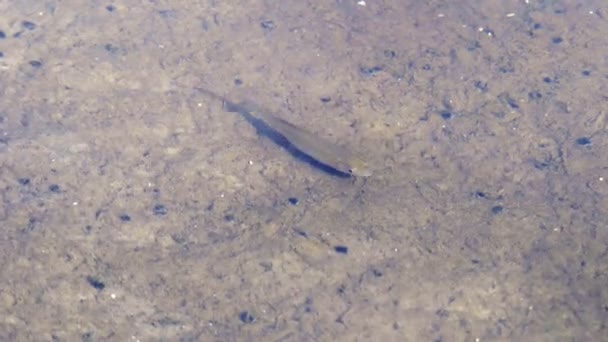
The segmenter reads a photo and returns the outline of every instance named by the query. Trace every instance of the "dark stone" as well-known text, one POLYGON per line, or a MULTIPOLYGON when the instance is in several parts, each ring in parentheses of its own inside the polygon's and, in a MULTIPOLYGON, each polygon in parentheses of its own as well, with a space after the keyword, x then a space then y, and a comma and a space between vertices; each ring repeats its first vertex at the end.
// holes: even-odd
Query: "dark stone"
POLYGON ((249 324, 253 323, 255 320, 254 316, 247 311, 243 311, 239 313, 239 317, 240 321, 244 323, 249 324))
POLYGON ((477 81, 475 81, 474 86, 479 90, 482 92, 487 92, 488 90, 488 84, 485 82, 483 82, 479 80, 477 81))
POLYGON ((166 215, 168 211, 166 207, 165 206, 161 204, 158 204, 153 207, 153 211, 154 215, 161 216, 162 216, 166 215))
POLYGON ((299 201, 298 199, 294 197, 289 197, 291 198, 288 198, 289 203, 293 205, 297 205, 299 201))
POLYGON ((331 101, 331 97, 321 97, 320 100, 321 102, 326 103, 330 102, 331 101))
POLYGON ((453 116, 453 114, 449 111, 445 110, 440 112, 440 116, 445 120, 448 120, 452 118, 453 116))
POLYGON ((176 14, 177 13, 173 10, 159 10, 158 13, 162 18, 167 19, 174 18, 176 14))
POLYGON ((109 43, 104 45, 104 49, 109 52, 113 54, 116 54, 120 49, 120 48, 116 46, 109 43))
POLYGON ((19 178, 18 181, 20 185, 26 185, 30 184, 30 179, 28 178, 19 178))
POLYGON ((477 191, 475 194, 476 197, 481 198, 485 198, 487 196, 484 192, 480 191, 477 191))
POLYGON ((436 315, 441 318, 448 318, 449 316, 449 312, 447 310, 443 309, 439 309, 436 311, 436 315))
POLYGON ((342 254, 347 254, 348 252, 348 247, 339 245, 334 247, 335 252, 342 254))
POLYGON ((388 58, 392 58, 396 57, 396 52, 392 50, 385 50, 384 52, 384 56, 388 58))
POLYGON ((32 67, 36 68, 40 68, 42 66, 42 62, 37 60, 31 60, 33 61, 29 61, 29 63, 32 67))
POLYGON ((304 311, 305 313, 309 313, 314 312, 314 309, 313 302, 312 298, 306 298, 306 300, 304 306, 304 311))
POLYGON ((373 76, 379 72, 382 71, 382 67, 380 66, 374 66, 372 67, 360 67, 360 72, 365 76, 373 76))
POLYGON ((587 137, 581 137, 576 139, 576 144, 579 145, 583 146, 590 145, 591 143, 591 139, 587 137))
POLYGON ((87 276, 86 279, 89 284, 90 285, 97 290, 101 291, 102 290, 105 288, 105 284, 102 281, 95 277, 91 276, 87 276))
POLYGON ((542 98, 542 94, 538 91, 532 91, 528 93, 528 95, 529 99, 533 100, 542 98))
POLYGON ((263 31, 269 32, 275 29, 275 25, 273 21, 271 20, 265 20, 260 23, 260 26, 265 30, 263 31))
POLYGON ((500 72, 504 74, 510 74, 514 72, 514 67, 512 66, 502 66, 498 68, 499 72, 500 72))
POLYGON ((466 47, 467 51, 475 51, 482 47, 479 41, 476 40, 474 41, 467 44, 466 43, 466 47))
POLYGON ((116 7, 112 5, 108 5, 105 7, 108 12, 113 12, 116 8, 116 7))
POLYGON ((559 37, 555 37, 553 38, 552 39, 552 43, 557 44, 561 44, 559 43, 563 42, 563 38, 559 37))
POLYGON ((540 170, 544 170, 550 167, 551 166, 548 162, 535 160, 533 163, 533 165, 536 169, 540 170))
POLYGON ((28 30, 33 30, 38 26, 35 23, 28 21, 22 21, 22 27, 28 30))
POLYGON ((123 214, 119 216, 120 220, 124 222, 126 222, 131 221, 131 217, 127 214, 123 214))
POLYGON ((497 205, 495 207, 494 205, 491 209, 492 214, 498 214, 502 212, 503 210, 503 206, 497 205))
POLYGON ((519 106, 516 100, 509 95, 505 93, 502 94, 498 97, 512 109, 519 109, 519 106))
POLYGON ((60 192, 60 188, 57 184, 53 184, 49 186, 49 191, 53 192, 54 193, 58 193, 60 192))
POLYGON ((94 340, 94 336, 93 332, 86 332, 81 335, 81 341, 84 342, 93 342, 94 340))

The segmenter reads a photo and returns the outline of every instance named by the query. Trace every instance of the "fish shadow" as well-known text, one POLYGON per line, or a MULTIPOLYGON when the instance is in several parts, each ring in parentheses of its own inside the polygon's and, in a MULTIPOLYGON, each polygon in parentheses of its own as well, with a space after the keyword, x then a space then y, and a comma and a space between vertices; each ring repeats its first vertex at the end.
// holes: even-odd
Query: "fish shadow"
POLYGON ((306 163, 315 168, 329 175, 340 178, 349 178, 353 176, 349 173, 346 173, 338 170, 317 160, 311 156, 305 153, 289 142, 287 138, 264 122, 265 121, 252 115, 248 109, 243 104, 230 103, 224 100, 226 110, 230 112, 238 113, 250 124, 256 129, 257 134, 269 138, 274 143, 282 147, 287 151, 295 158, 300 161, 306 163))

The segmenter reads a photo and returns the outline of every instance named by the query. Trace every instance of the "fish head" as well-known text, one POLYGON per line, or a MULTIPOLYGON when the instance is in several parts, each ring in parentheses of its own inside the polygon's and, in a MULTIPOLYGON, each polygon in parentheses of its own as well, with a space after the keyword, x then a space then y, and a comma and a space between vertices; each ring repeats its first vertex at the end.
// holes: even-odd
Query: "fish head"
POLYGON ((348 171, 351 175, 355 176, 364 177, 368 177, 372 175, 372 173, 371 169, 368 164, 364 161, 356 157, 349 160, 348 167, 348 171))

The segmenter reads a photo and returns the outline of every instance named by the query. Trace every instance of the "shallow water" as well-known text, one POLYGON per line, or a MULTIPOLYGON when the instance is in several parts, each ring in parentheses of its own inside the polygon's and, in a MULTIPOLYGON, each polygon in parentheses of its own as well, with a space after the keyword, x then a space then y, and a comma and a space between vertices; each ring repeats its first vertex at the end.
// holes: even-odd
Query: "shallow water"
POLYGON ((606 335, 608 283, 607 86, 608 22, 600 1, 508 2, 496 1, 450 1, 320 2, 282 1, 280 5, 257 2, 175 2, 3 1, 0 22, 0 201, 0 340, 86 340, 279 341, 340 340, 410 341, 519 340, 599 340, 606 335), (201 85, 237 100, 253 100, 293 123, 366 153, 376 164, 374 176, 364 180, 340 179, 294 157, 258 134, 246 121, 193 89, 201 85))

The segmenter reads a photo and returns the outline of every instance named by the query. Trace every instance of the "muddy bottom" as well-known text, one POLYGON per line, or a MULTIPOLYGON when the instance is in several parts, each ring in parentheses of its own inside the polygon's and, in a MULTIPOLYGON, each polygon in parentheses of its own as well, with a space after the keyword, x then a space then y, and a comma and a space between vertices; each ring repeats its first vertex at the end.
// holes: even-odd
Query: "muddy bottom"
POLYGON ((153 2, 25 1, 0 3, 0 251, 0 339, 8 341, 544 341, 599 341, 607 335, 608 309, 608 181, 607 85, 608 23, 601 1, 430 1, 226 2, 202 1, 153 2), (228 112, 222 101, 196 91, 197 86, 209 89, 236 103, 248 103, 362 155, 374 171, 371 177, 342 177, 296 154, 261 133, 238 113, 228 112))

